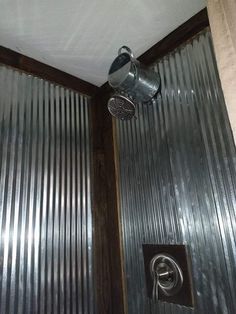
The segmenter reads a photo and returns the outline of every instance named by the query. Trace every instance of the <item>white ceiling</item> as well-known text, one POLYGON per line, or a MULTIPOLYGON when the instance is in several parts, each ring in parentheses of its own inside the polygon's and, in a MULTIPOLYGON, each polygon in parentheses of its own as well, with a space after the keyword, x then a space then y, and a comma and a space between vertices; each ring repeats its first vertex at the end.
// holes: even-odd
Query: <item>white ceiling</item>
POLYGON ((116 56, 118 48, 125 44, 132 48, 137 57, 207 5, 205 0, 0 0, 0 45, 4 46, 72 74, 98 86, 102 85, 107 79, 107 72, 112 61, 116 56))

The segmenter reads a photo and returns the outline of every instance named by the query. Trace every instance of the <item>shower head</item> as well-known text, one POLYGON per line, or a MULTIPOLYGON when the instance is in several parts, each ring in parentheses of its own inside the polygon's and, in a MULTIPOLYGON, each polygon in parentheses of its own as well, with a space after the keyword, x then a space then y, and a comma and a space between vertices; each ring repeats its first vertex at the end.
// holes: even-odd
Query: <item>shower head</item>
POLYGON ((115 91, 115 95, 110 98, 108 102, 108 109, 113 116, 122 120, 130 120, 135 114, 135 105, 134 101, 138 103, 149 103, 160 91, 161 87, 160 74, 146 67, 136 60, 130 48, 123 46, 118 50, 118 55, 113 62, 108 73, 108 81, 110 85, 115 91))
POLYGON ((111 114, 115 117, 122 120, 130 120, 135 114, 135 105, 133 101, 129 98, 123 95, 119 94, 114 94, 108 101, 108 109, 111 114))

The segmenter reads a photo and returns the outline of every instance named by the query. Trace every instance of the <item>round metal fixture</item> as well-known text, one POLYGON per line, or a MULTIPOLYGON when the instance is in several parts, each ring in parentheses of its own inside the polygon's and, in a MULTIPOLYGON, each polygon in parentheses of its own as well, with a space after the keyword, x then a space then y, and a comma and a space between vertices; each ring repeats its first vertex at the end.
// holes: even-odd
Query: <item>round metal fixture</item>
POLYGON ((122 120, 130 120, 135 114, 135 105, 133 101, 129 98, 123 95, 119 94, 114 94, 108 101, 108 109, 111 114, 115 117, 122 120))
POLYGON ((182 287, 183 283, 183 274, 181 269, 175 259, 167 254, 166 253, 155 255, 152 259, 150 263, 150 270, 153 280, 153 297, 156 301, 158 298, 158 291, 162 292, 166 296, 174 296, 179 292, 182 287))
POLYGON ((135 57, 131 49, 127 46, 123 46, 118 50, 118 55, 112 63, 108 73, 108 81, 110 86, 115 90, 115 94, 108 101, 108 108, 111 114, 115 117, 122 120, 130 120, 135 114, 135 105, 134 101, 140 103, 148 103, 160 92, 161 86, 160 74, 152 70, 141 64, 135 57))

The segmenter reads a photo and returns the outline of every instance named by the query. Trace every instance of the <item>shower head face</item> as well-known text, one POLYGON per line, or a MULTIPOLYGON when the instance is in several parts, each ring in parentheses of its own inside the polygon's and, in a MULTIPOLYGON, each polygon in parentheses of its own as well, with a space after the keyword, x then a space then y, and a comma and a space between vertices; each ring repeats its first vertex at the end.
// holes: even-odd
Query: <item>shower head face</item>
POLYGON ((113 95, 108 101, 108 109, 111 114, 112 115, 117 118, 121 120, 128 120, 132 119, 135 114, 135 104, 128 98, 122 95, 113 95))

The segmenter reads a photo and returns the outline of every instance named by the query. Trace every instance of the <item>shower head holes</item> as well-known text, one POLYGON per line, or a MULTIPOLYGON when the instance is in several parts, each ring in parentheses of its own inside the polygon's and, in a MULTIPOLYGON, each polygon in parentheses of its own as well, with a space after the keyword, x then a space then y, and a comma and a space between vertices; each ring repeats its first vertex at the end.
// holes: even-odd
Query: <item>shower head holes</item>
POLYGON ((133 118, 135 114, 135 104, 132 100, 125 96, 117 94, 118 95, 113 95, 108 101, 108 109, 111 114, 115 117, 121 120, 129 120, 133 118))

